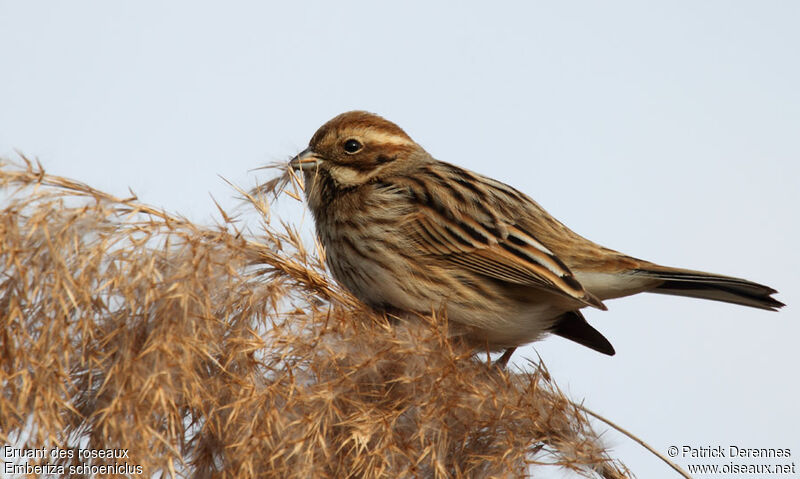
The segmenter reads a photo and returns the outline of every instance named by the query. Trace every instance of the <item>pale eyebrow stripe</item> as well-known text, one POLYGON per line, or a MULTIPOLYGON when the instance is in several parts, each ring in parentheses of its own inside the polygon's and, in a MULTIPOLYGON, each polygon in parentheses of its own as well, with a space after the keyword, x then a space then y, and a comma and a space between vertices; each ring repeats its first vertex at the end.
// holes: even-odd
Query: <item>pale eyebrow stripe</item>
POLYGON ((415 143, 411 140, 402 136, 395 134, 380 132, 370 131, 364 136, 368 139, 377 143, 395 145, 412 145, 415 143))

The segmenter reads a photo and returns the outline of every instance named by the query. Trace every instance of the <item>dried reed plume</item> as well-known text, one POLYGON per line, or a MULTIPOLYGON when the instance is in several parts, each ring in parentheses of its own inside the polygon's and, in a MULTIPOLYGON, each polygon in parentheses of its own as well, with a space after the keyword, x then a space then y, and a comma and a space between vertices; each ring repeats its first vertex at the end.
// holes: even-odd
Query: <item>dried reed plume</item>
MULTIPOLYGON (((117 198, 75 181, 50 175, 26 160, 27 165, 0 164, 0 388, 0 442, 22 448, 130 449, 128 463, 142 466, 143 476, 325 478, 364 477, 515 477, 535 475, 540 467, 565 467, 588 477, 630 477, 624 466, 610 459, 582 411, 560 392, 541 363, 530 373, 507 373, 488 365, 457 341, 448 338, 446 320, 427 317, 399 319, 372 312, 328 280, 318 252, 306 252, 296 230, 265 220, 260 234, 250 234, 220 208, 222 218, 216 226, 202 226, 128 198, 117 198)), ((73 459, 38 461, 64 465, 120 463, 120 459, 73 459)), ((265 213, 264 197, 245 195, 254 207, 265 213)))

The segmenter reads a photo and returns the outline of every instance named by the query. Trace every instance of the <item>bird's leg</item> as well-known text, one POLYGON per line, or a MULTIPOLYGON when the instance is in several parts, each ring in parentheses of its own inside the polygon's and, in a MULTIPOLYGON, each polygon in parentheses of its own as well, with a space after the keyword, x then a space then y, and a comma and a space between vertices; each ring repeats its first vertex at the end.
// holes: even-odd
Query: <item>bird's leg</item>
POLYGON ((512 347, 505 350, 501 357, 496 360, 494 364, 501 369, 505 369, 508 362, 516 349, 516 347, 512 347))

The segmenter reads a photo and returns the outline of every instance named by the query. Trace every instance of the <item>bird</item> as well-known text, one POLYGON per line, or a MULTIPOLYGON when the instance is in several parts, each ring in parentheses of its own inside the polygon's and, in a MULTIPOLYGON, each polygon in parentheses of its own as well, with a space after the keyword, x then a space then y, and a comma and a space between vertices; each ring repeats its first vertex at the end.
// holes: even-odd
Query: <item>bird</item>
POLYGON ((378 115, 363 111, 348 111, 330 119, 313 134, 307 148, 291 159, 288 167, 303 174, 305 197, 332 276, 357 298, 376 310, 427 313, 442 310, 467 340, 495 352, 505 351, 496 362, 503 368, 516 348, 552 333, 612 357, 616 352, 610 341, 584 318, 583 308, 607 309, 604 301, 644 292, 708 299, 774 311, 785 305, 772 297, 777 290, 749 280, 681 268, 668 267, 629 256, 590 241, 565 226, 526 194, 497 180, 434 158, 400 127, 378 115))

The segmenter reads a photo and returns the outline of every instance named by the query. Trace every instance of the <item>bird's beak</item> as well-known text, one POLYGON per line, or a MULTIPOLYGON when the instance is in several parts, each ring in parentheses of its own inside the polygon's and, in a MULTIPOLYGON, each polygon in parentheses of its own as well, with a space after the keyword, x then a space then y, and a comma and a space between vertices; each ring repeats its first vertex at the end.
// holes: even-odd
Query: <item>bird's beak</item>
POLYGON ((301 152, 288 163, 290 167, 296 170, 304 170, 304 171, 316 169, 320 164, 321 160, 309 147, 301 152))

